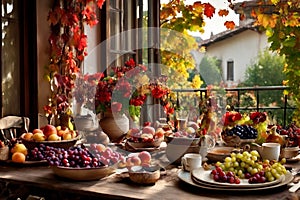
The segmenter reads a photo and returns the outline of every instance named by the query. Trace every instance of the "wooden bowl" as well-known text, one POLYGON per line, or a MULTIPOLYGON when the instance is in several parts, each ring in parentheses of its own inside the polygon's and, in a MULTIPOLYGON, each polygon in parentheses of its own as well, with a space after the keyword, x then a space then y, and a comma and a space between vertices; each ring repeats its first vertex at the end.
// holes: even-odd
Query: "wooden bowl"
POLYGON ((130 180, 136 183, 143 185, 148 185, 155 184, 160 177, 160 167, 157 165, 148 167, 137 166, 133 166, 129 171, 129 176, 130 180))
POLYGON ((40 144, 44 144, 44 145, 53 147, 58 148, 62 148, 67 149, 73 146, 81 139, 81 135, 79 134, 74 138, 69 140, 53 141, 37 141, 27 140, 25 139, 21 136, 20 138, 22 142, 26 147, 28 149, 32 149, 39 146, 40 144))
POLYGON ((300 148, 298 147, 285 147, 287 148, 283 148, 281 149, 281 153, 280 157, 283 158, 289 159, 298 156, 300 148))
POLYGON ((66 167, 58 166, 55 166, 51 167, 53 172, 58 176, 64 178, 72 180, 81 181, 85 181, 98 180, 110 175, 114 173, 116 168, 115 166, 106 166, 94 168, 78 168, 66 167))
POLYGON ((255 139, 242 139, 238 136, 234 135, 230 136, 223 134, 222 135, 222 139, 225 145, 225 146, 232 147, 242 147, 247 144, 249 144, 255 142, 255 139))
POLYGON ((132 142, 128 140, 126 142, 128 146, 133 148, 135 149, 150 148, 155 148, 159 147, 164 139, 163 138, 159 138, 157 139, 152 142, 132 142))
POLYGON ((231 153, 234 149, 234 147, 214 147, 214 148, 208 151, 206 156, 210 161, 215 162, 219 162, 217 161, 223 162, 226 157, 231 155, 231 153))

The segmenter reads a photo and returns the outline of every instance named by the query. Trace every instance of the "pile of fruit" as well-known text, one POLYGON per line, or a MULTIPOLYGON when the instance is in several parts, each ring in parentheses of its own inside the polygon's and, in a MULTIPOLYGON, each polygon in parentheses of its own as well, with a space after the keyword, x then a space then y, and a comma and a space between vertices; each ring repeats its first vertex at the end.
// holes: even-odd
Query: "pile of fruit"
POLYGON ((164 139, 165 131, 164 132, 163 128, 158 128, 156 129, 150 125, 146 125, 141 129, 137 128, 133 128, 128 131, 126 137, 129 142, 154 142, 154 141, 159 139, 163 140, 164 139))
POLYGON ((300 148, 300 127, 298 127, 295 123, 291 123, 285 128, 279 126, 278 125, 276 130, 279 135, 287 136, 285 143, 286 146, 289 147, 295 147, 299 146, 300 148))
POLYGON ((109 147, 107 147, 102 144, 92 144, 88 147, 76 146, 71 147, 67 149, 47 146, 43 144, 39 144, 39 146, 34 148, 35 149, 30 150, 27 156, 27 160, 32 160, 36 161, 41 160, 47 160, 50 166, 59 166, 79 168, 90 168, 102 166, 111 166, 121 162, 124 163, 126 162, 125 157, 121 153, 114 151, 109 147))
POLYGON ((225 134, 229 136, 231 136, 235 135, 242 139, 256 139, 258 135, 258 131, 253 127, 248 125, 237 125, 230 129, 225 131, 225 134))
POLYGON ((188 122, 187 125, 187 127, 182 130, 178 130, 168 136, 175 137, 179 137, 194 138, 198 136, 199 126, 197 123, 193 122, 188 122))
POLYGON ((138 153, 133 153, 129 154, 127 158, 126 159, 126 167, 129 169, 134 166, 150 167, 152 161, 152 157, 150 153, 147 151, 142 151, 138 153))
POLYGON ((280 162, 272 160, 273 161, 265 160, 261 160, 260 155, 257 150, 252 150, 251 152, 245 151, 241 153, 232 153, 231 156, 226 157, 223 162, 216 162, 216 169, 212 171, 212 178, 216 181, 227 182, 232 183, 236 183, 236 181, 228 180, 227 174, 231 174, 230 177, 236 177, 244 179, 244 178, 248 179, 248 183, 259 183, 270 182, 280 178, 282 175, 286 174, 287 170, 282 164, 286 162, 283 158, 280 162), (224 171, 220 174, 220 170, 224 171))
POLYGON ((28 150, 25 145, 21 143, 15 142, 14 144, 13 142, 11 149, 10 148, 11 158, 12 162, 19 163, 24 163, 26 161, 26 157, 28 154, 28 150))
POLYGON ((56 127, 53 125, 48 124, 40 128, 35 129, 31 132, 23 133, 21 136, 22 139, 29 141, 35 141, 39 142, 44 141, 53 141, 70 140, 76 137, 77 137, 78 134, 73 130, 68 129, 70 128, 58 126, 56 127))

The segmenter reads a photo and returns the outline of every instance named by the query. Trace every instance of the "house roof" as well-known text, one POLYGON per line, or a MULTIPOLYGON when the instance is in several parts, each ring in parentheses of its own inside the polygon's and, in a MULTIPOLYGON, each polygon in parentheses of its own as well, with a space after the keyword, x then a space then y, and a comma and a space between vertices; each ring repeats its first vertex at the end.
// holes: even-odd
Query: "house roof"
POLYGON ((231 30, 227 30, 223 32, 217 34, 210 37, 209 39, 203 40, 200 43, 199 41, 199 46, 203 46, 207 47, 214 43, 221 41, 234 36, 238 34, 247 30, 249 30, 258 31, 257 27, 253 26, 253 23, 251 22, 249 23, 241 26, 237 26, 235 29, 231 30))

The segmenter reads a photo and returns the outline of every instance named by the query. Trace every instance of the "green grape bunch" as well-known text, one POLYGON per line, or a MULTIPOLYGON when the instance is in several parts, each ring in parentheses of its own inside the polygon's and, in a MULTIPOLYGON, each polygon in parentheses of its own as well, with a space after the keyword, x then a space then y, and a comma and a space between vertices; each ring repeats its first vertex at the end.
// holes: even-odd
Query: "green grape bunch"
POLYGON ((271 160, 273 161, 267 160, 262 160, 260 155, 257 150, 253 150, 249 152, 245 151, 237 153, 231 153, 231 155, 225 158, 223 162, 217 162, 215 167, 220 167, 223 171, 228 172, 228 171, 233 172, 237 176, 242 179, 249 179, 249 183, 255 183, 270 182, 281 178, 282 175, 286 174, 287 170, 283 165, 285 162, 285 158, 279 161, 271 160))

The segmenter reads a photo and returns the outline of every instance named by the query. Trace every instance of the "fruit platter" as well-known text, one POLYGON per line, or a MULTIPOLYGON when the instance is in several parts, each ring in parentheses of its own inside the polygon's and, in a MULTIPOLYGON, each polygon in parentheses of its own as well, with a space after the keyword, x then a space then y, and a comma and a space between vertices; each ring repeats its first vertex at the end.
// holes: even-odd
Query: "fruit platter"
POLYGON ((242 191, 262 190, 279 187, 288 184, 293 179, 293 175, 284 167, 284 160, 277 161, 263 160, 261 159, 259 154, 255 149, 249 152, 247 151, 236 153, 231 153, 231 155, 226 157, 223 162, 218 161, 211 167, 203 167, 195 169, 190 172, 180 171, 178 174, 179 179, 192 185, 202 188, 213 190, 242 191))

